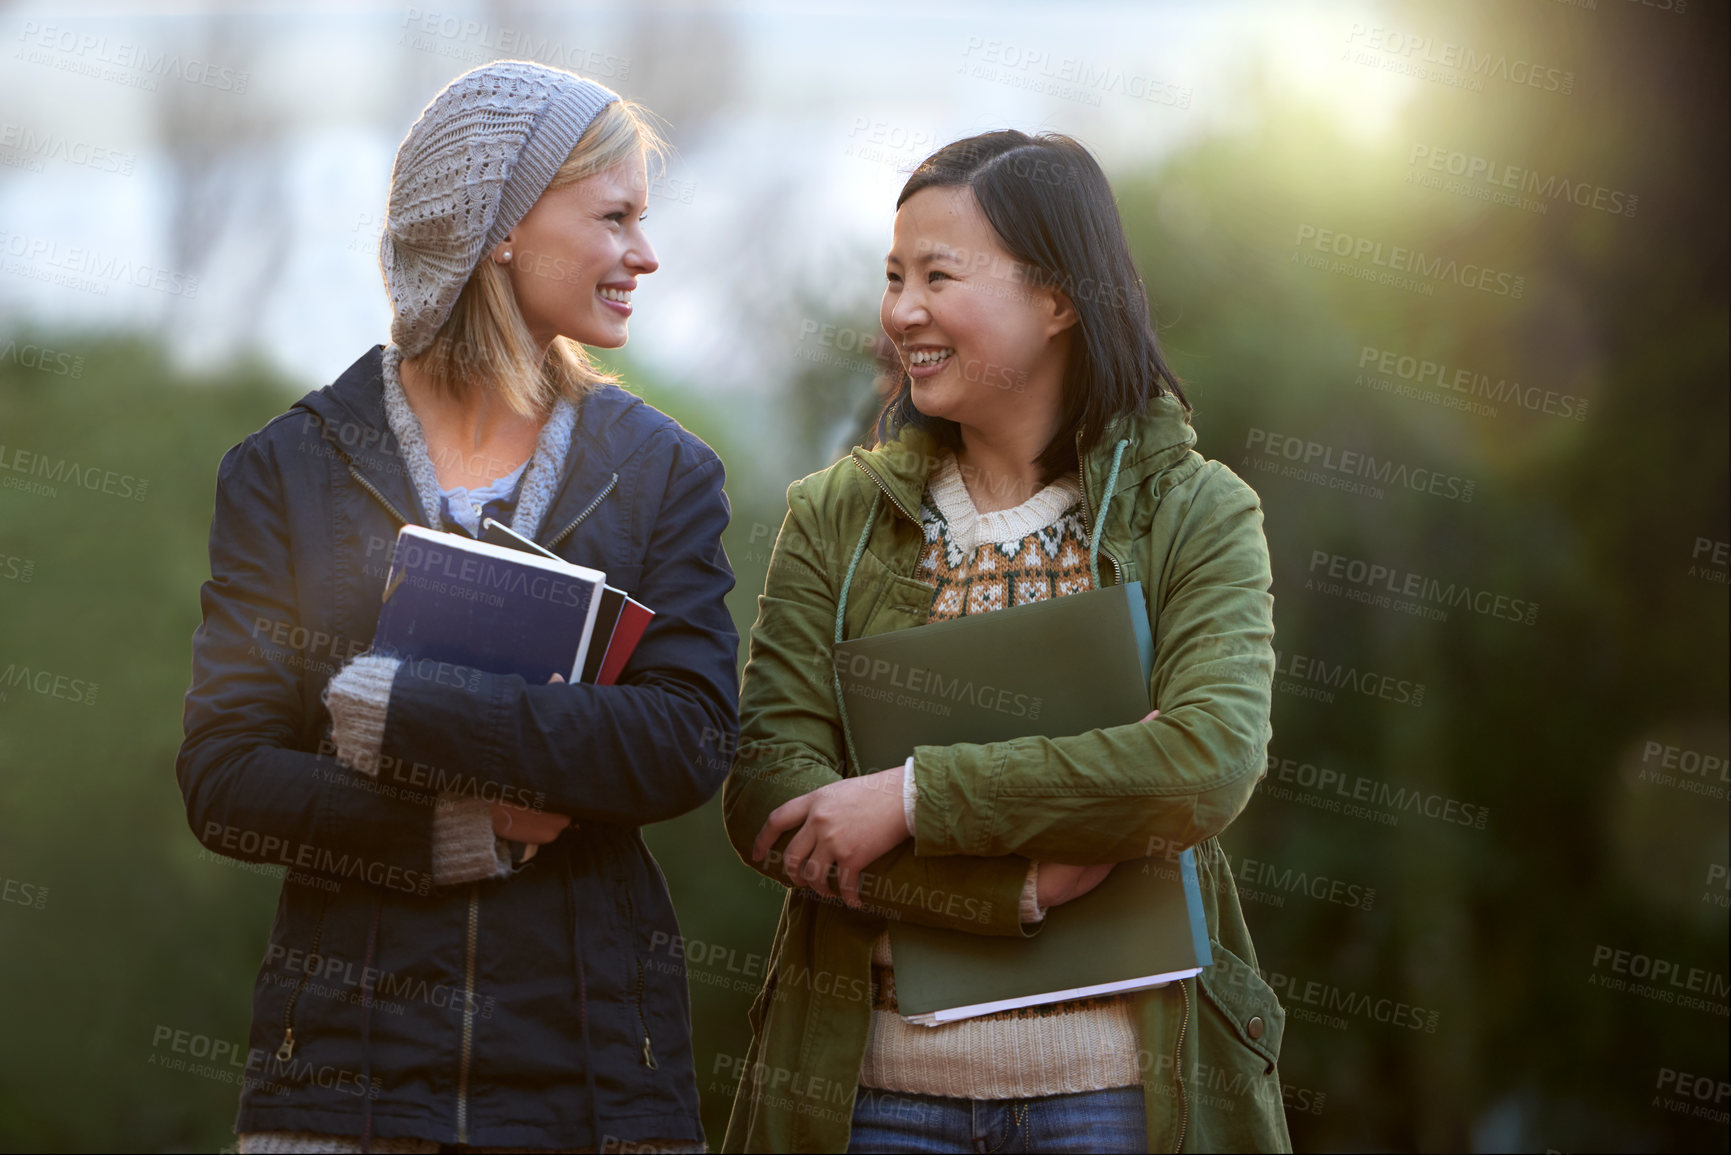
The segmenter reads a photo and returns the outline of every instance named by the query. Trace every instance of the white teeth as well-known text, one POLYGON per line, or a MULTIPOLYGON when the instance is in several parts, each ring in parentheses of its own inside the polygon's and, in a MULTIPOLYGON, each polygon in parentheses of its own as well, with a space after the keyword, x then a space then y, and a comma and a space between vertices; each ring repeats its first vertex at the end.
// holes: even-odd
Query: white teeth
POLYGON ((606 287, 602 287, 597 292, 605 299, 622 303, 629 303, 631 298, 631 291, 606 287))
POLYGON ((935 364, 947 358, 953 354, 954 350, 949 348, 934 350, 923 350, 912 353, 909 358, 910 365, 921 366, 935 364))

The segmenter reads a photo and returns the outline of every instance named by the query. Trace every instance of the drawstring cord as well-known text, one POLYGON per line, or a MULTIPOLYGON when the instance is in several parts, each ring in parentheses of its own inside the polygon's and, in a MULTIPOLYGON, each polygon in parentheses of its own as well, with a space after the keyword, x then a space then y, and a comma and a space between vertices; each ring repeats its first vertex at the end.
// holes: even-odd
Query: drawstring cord
MULTIPOLYGON (((858 566, 863 557, 875 521, 881 507, 883 496, 881 491, 875 495, 857 544, 844 577, 837 601, 834 631, 834 642, 839 645, 844 639, 844 620, 849 590, 858 566)), ((832 679, 842 728, 847 759, 859 770, 859 764, 852 738, 844 702, 839 671, 832 658, 832 679)))
POLYGON ((1100 587, 1098 557, 1102 535, 1108 509, 1115 492, 1123 455, 1131 443, 1129 438, 1118 440, 1113 456, 1100 508, 1089 541, 1089 565, 1093 589, 1100 587))

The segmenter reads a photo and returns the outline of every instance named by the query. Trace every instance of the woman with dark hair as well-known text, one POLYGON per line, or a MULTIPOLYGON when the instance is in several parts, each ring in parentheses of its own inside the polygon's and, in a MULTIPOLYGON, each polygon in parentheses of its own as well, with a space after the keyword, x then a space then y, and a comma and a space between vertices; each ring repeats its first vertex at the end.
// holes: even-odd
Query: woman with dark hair
POLYGON ((879 443, 795 484, 771 561, 742 686, 740 744, 723 794, 728 832, 743 860, 789 888, 763 988, 749 1015, 754 1036, 725 1142, 727 1150, 1092 1151, 1289 1148, 1276 1064, 1285 1014, 1259 971, 1218 835, 1244 807, 1265 766, 1274 657, 1270 568, 1257 495, 1222 464, 1198 456, 1182 388, 1164 363, 1106 177, 1084 147, 1065 136, 996 132, 952 143, 921 163, 899 195, 880 318, 905 371, 879 422, 879 443), (1150 715, 1141 722, 1080 734, 914 749, 900 766, 855 765, 831 660, 838 641, 1140 580, 1156 639, 1150 715), (897 1014, 887 924, 893 918, 988 935, 1033 935, 1050 908, 1089 892, 1118 862, 1195 847, 1214 964, 1195 979, 1140 992, 1009 1011, 928 1029, 897 1014))
POLYGON ((218 470, 210 555, 177 770, 192 830, 211 852, 288 867, 256 986, 237 1129, 241 1151, 599 1150, 703 1151, 684 964, 651 949, 679 932, 664 879, 638 828, 699 807, 717 790, 736 724, 736 634, 723 600, 734 582, 719 540, 729 517, 721 463, 705 444, 596 369, 583 348, 625 345, 634 287, 658 265, 644 228, 648 155, 662 146, 643 110, 583 77, 524 61, 497 61, 457 77, 425 108, 397 151, 379 256, 393 310, 390 340, 228 452, 218 470), (606 576, 656 612, 615 685, 527 684, 521 677, 364 652, 375 631, 396 531, 409 523, 479 537, 486 515, 606 576))

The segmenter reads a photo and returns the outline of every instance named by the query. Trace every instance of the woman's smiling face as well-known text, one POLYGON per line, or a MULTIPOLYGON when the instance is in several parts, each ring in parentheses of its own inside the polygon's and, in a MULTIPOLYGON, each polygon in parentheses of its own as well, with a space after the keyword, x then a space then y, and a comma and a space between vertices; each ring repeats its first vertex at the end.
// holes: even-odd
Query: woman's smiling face
POLYGON ((894 343, 912 382, 912 402, 921 413, 976 427, 996 424, 1033 399, 1028 393, 1061 387, 1067 343, 1052 340, 1074 323, 1074 313, 1058 293, 1030 283, 1025 267, 1006 250, 968 187, 928 187, 908 198, 896 214, 891 251, 886 256, 886 286, 880 310, 881 326, 894 343))
POLYGON ((645 159, 640 152, 634 158, 541 196, 497 250, 513 252, 508 268, 518 307, 533 338, 543 349, 558 335, 598 348, 617 348, 627 343, 630 298, 639 277, 655 271, 659 263, 642 227, 648 188, 645 159))

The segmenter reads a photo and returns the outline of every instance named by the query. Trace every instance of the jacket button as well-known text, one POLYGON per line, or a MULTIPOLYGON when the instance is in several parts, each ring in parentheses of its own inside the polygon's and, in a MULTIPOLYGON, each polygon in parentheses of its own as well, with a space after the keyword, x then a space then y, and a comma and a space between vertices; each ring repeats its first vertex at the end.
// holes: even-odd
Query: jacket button
POLYGON ((1246 1025, 1246 1032, 1251 1040, 1260 1040, 1265 1032, 1265 1024, 1262 1016, 1251 1016, 1246 1025))

